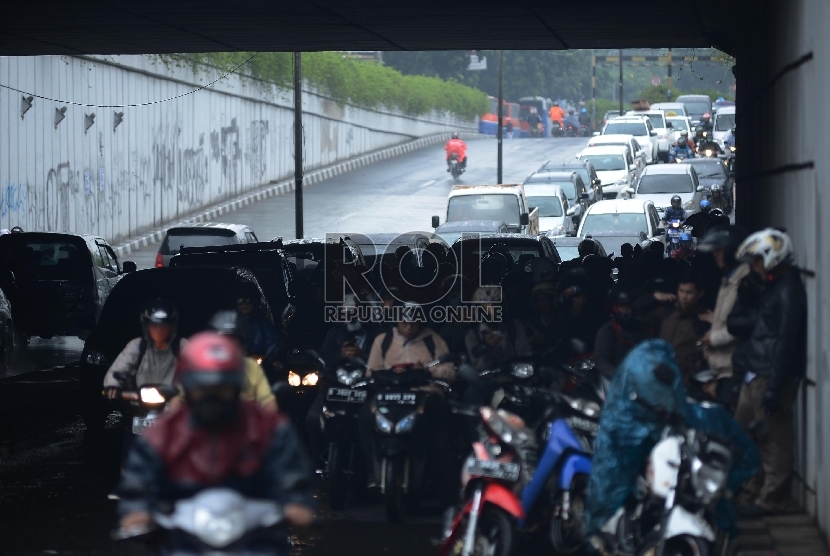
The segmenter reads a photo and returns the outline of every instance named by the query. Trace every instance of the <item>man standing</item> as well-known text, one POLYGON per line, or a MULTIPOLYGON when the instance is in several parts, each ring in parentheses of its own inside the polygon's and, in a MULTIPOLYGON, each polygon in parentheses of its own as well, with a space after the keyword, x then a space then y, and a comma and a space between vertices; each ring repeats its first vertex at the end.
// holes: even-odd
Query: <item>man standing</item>
POLYGON ((776 229, 768 228, 749 236, 738 249, 737 258, 749 261, 751 272, 739 287, 738 301, 727 319, 727 331, 742 340, 733 355, 734 372, 746 375, 734 417, 746 428, 764 421, 764 434, 758 439, 764 468, 744 487, 748 505, 739 508, 744 514, 756 516, 785 511, 791 507, 790 495, 794 461, 794 404, 799 384, 806 372, 807 297, 805 288, 801 281, 799 269, 793 265, 794 254, 791 240, 787 234, 776 229))

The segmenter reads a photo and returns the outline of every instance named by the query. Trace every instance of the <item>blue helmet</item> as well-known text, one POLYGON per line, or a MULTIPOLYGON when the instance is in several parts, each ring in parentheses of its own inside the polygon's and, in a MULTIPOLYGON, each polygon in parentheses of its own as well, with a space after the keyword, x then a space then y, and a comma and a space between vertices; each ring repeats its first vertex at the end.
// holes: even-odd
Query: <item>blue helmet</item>
POLYGON ((582 109, 581 107, 581 113, 587 113, 587 109, 583 107, 582 109))
POLYGON ((700 208, 706 208, 710 207, 711 203, 710 202, 707 198, 704 198, 700 203, 700 208))
POLYGON ((683 242, 690 242, 694 239, 693 238, 690 232, 686 231, 681 234, 680 239, 683 242))

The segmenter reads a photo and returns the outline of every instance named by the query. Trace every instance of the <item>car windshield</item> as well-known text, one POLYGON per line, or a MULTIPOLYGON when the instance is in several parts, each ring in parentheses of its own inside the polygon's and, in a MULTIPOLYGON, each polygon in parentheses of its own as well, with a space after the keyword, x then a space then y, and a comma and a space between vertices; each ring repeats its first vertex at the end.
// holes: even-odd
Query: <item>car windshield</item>
POLYGON ((227 245, 231 245, 235 243, 233 234, 228 235, 222 234, 212 234, 190 233, 186 232, 182 233, 174 233, 170 232, 160 247, 160 253, 163 255, 174 255, 178 253, 182 247, 188 248, 197 247, 203 247, 227 245))
POLYGON ((530 207, 538 207, 539 211, 539 217, 561 217, 563 214, 563 209, 561 199, 556 196, 528 196, 528 203, 530 207))
POLYGON ((490 221, 502 221, 511 225, 518 225, 520 221, 519 205, 517 196, 509 194, 479 194, 475 195, 462 195, 453 197, 449 200, 447 221, 485 220, 490 221))
POLYGON ((620 154, 616 154, 600 155, 597 154, 593 155, 584 155, 579 158, 585 160, 590 160, 593 164, 597 171, 606 171, 625 170, 626 168, 624 157, 620 154))
POLYGON ((714 130, 717 131, 728 131, 732 129, 735 125, 736 114, 717 114, 716 116, 714 130))
POLYGON ((687 110, 690 114, 697 115, 701 115, 711 111, 711 107, 708 102, 702 101, 683 101, 682 103, 686 106, 687 110))
POLYGON ((663 115, 659 114, 646 114, 651 122, 653 128, 664 128, 666 127, 663 115))
POLYGON ((648 233, 648 227, 645 213, 609 213, 607 214, 588 214, 585 218, 581 232, 582 236, 594 233, 618 233, 621 235, 639 234, 639 232, 648 233))
POLYGON ((579 257, 578 246, 563 246, 555 245, 562 261, 569 261, 579 257))
POLYGON ((653 194, 676 193, 692 193, 694 190, 691 176, 684 174, 657 174, 642 176, 636 194, 653 194))
POLYGON ((726 173, 724 165, 720 163, 712 163, 711 161, 707 161, 692 159, 686 159, 684 163, 692 165, 698 174, 698 178, 716 178, 725 177, 726 173))
POLYGON ((689 131, 688 121, 684 118, 668 118, 668 120, 672 125, 675 130, 678 131, 684 130, 689 131))
POLYGON ((644 136, 648 135, 647 129, 645 123, 635 122, 617 122, 612 120, 607 125, 603 133, 604 135, 617 134, 621 134, 637 136, 644 136))

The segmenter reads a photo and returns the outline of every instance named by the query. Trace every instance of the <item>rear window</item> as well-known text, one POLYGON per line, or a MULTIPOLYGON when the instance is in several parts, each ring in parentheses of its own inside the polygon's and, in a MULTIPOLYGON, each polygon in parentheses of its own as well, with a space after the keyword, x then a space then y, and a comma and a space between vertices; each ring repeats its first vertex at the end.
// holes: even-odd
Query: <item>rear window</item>
POLYGON ((561 199, 555 196, 532 196, 527 198, 530 207, 538 207, 539 211, 539 217, 561 217, 563 214, 563 209, 561 199))
POLYGON ((663 115, 657 114, 646 114, 651 122, 653 128, 664 128, 666 127, 663 115))
POLYGON ((4 262, 1 267, 14 268, 16 272, 28 276, 45 279, 64 279, 81 274, 87 275, 92 264, 91 255, 82 241, 75 242, 65 241, 31 240, 26 242, 9 241, 3 251, 4 262))
POLYGON ((736 116, 735 114, 717 114, 715 117, 715 125, 714 127, 715 131, 728 131, 735 126, 736 116))
POLYGON ((161 255, 174 255, 178 253, 182 247, 190 248, 195 247, 205 247, 227 245, 232 245, 238 243, 235 234, 229 231, 225 233, 211 230, 207 233, 184 231, 180 233, 176 232, 170 232, 165 239, 160 248, 161 255))
POLYGON ((648 136, 648 131, 644 123, 636 122, 618 122, 611 120, 607 125, 603 133, 604 135, 621 134, 639 136, 648 136))
POLYGON ((447 221, 485 220, 490 221, 503 221, 511 225, 518 225, 520 218, 518 196, 507 194, 477 194, 475 195, 465 195, 453 197, 449 200, 448 214, 447 221))
POLYGON ((694 192, 693 184, 691 176, 685 174, 675 175, 655 174, 657 175, 644 175, 641 179, 637 190, 637 194, 652 194, 675 193, 689 193, 694 192))
POLYGON ((630 233, 648 232, 648 227, 645 215, 644 213, 615 213, 611 214, 588 214, 585 219, 581 232, 582 236, 594 233, 605 232, 630 233))

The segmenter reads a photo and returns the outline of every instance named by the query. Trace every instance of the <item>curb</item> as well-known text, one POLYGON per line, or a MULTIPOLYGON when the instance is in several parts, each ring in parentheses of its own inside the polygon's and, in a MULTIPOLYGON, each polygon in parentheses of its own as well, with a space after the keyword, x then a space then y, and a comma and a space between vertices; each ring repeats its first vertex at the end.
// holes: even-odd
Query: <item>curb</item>
MULTIPOLYGON (((129 254, 133 251, 161 242, 170 228, 209 221, 250 204, 289 193, 295 190, 294 178, 277 183, 272 182, 253 192, 231 201, 226 201, 191 217, 170 224, 113 248, 119 258, 129 254)), ((339 163, 307 173, 303 178, 303 188, 361 167, 442 142, 447 136, 446 132, 418 139, 399 145, 382 149, 339 163)), ((495 138, 495 136, 472 132, 461 132, 460 136, 465 139, 478 139, 495 138)))

